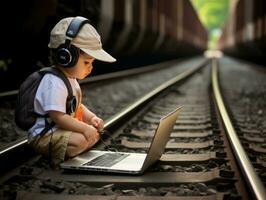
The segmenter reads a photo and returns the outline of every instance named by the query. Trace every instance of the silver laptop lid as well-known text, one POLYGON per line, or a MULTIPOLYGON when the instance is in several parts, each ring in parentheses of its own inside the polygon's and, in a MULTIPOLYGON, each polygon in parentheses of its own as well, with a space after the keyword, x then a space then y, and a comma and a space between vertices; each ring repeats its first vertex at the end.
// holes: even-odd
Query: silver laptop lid
MULTIPOLYGON (((141 165, 139 169, 141 169, 133 172, 131 169, 130 174, 142 174, 146 168, 147 168, 159 159, 164 151, 166 144, 168 141, 174 125, 178 116, 181 107, 179 107, 165 116, 161 118, 160 122, 158 125, 153 138, 147 154, 143 154, 144 157, 141 163, 138 163, 141 165)), ((103 155, 98 153, 101 152, 94 153, 98 150, 92 150, 90 151, 82 154, 72 159, 66 161, 60 164, 61 167, 65 169, 70 169, 89 170, 98 171, 95 169, 100 169, 100 171, 115 172, 125 173, 129 172, 127 167, 119 170, 115 169, 112 169, 112 167, 103 169, 104 168, 99 168, 83 166, 84 163, 89 161, 86 159, 88 159, 87 154, 92 154, 103 155)), ((106 151, 101 151, 103 152, 108 152, 106 151)), ((118 152, 113 152, 116 153, 118 152)))
POLYGON ((173 111, 166 115, 165 117, 161 118, 160 122, 157 128, 149 149, 145 160, 141 171, 143 172, 151 165, 158 160, 159 160, 165 149, 165 147, 169 139, 171 133, 176 121, 180 111, 181 107, 178 107, 173 111))

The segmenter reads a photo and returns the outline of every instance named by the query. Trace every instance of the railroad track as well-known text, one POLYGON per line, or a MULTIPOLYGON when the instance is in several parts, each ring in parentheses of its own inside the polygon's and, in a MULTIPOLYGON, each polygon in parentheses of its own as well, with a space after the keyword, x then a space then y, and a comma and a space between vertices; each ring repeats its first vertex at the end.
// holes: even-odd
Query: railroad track
POLYGON ((255 65, 251 63, 247 63, 240 60, 236 60, 227 57, 220 60, 218 64, 222 66, 219 71, 222 80, 226 76, 228 81, 224 82, 221 82, 221 89, 232 120, 233 126, 237 134, 240 141, 257 173, 266 187, 266 148, 265 143, 266 139, 265 135, 266 121, 266 78, 266 72, 265 67, 255 65), (230 83, 234 83, 232 88, 230 83), (237 81, 235 81, 235 77, 237 77, 237 81))
POLYGON ((3 177, 1 182, 5 184, 7 188, 2 187, 3 194, 10 197, 15 196, 19 199, 71 199, 75 198, 84 199, 178 199, 249 199, 253 198, 263 199, 265 192, 252 167, 248 167, 251 163, 240 162, 245 154, 235 143, 232 134, 234 134, 220 96, 215 61, 212 62, 212 81, 210 77, 211 69, 210 65, 203 68, 180 74, 157 88, 135 102, 107 122, 105 127, 113 136, 103 138, 104 142, 97 145, 94 149, 104 149, 135 152, 147 152, 155 128, 161 117, 174 108, 181 105, 183 106, 181 114, 176 123, 164 153, 158 162, 152 166, 141 176, 112 175, 106 174, 68 172, 59 170, 49 170, 42 158, 36 157, 3 177), (11 187, 17 188, 12 192, 11 187))
MULTIPOLYGON (((83 100, 84 104, 93 110, 96 114, 100 116, 106 121, 112 116, 116 114, 140 97, 167 79, 173 78, 173 73, 181 73, 187 69, 196 69, 205 62, 205 58, 197 58, 187 62, 182 62, 182 60, 178 60, 170 61, 136 69, 128 70, 94 77, 82 80, 81 85, 83 93, 83 100), (158 76, 158 73, 160 76, 154 80, 150 78, 154 76, 158 76), (126 89, 132 91, 129 96, 125 90, 126 89), (150 82, 144 84, 142 83, 147 80, 150 82)), ((17 152, 24 151, 26 155, 32 155, 30 149, 27 149, 27 133, 18 129, 14 122, 14 113, 15 99, 17 92, 16 90, 8 92, 2 93, 1 92, 0 97, 1 104, 0 109, 0 120, 2 123, 2 127, 0 127, 0 160, 4 160, 9 159, 11 164, 13 164, 12 158, 17 152)), ((1 172, 10 167, 9 165, 5 165, 0 170, 1 172)), ((14 158, 14 162, 18 161, 14 158)))

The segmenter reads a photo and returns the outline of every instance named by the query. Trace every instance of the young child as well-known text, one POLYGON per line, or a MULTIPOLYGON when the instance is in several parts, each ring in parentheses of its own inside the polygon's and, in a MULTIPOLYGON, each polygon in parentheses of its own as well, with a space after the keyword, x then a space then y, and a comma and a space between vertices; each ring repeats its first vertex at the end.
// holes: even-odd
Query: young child
POLYGON ((63 81, 58 77, 52 74, 45 74, 38 88, 34 102, 34 108, 36 112, 42 115, 49 114, 48 122, 54 121, 57 124, 46 133, 42 135, 39 134, 45 128, 45 118, 39 117, 33 127, 29 131, 29 143, 37 152, 50 157, 53 164, 57 165, 67 158, 75 156, 91 148, 99 139, 99 132, 103 127, 103 120, 97 116, 82 104, 82 96, 80 87, 76 79, 82 79, 89 75, 93 68, 92 64, 95 59, 107 62, 113 62, 117 60, 102 49, 100 37, 94 27, 90 25, 87 19, 82 17, 71 17, 65 18, 58 22, 52 30, 50 36, 50 41, 48 47, 52 49, 52 52, 55 63, 55 67, 62 71, 67 77, 72 87, 74 96, 76 97, 77 105, 74 113, 70 115, 66 114, 66 101, 68 94, 67 88, 63 81))

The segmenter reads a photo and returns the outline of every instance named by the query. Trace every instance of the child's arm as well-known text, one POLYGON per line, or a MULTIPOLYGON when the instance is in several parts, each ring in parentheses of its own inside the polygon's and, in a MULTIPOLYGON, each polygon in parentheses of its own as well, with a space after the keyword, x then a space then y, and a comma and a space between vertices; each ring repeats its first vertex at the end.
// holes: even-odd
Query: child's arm
POLYGON ((99 134, 96 128, 83 122, 78 120, 67 114, 57 111, 48 111, 50 117, 60 128, 83 134, 87 139, 89 141, 93 136, 93 138, 98 140, 99 138, 99 134))
POLYGON ((84 122, 90 124, 91 119, 95 116, 97 116, 95 114, 88 109, 85 105, 81 104, 82 110, 82 118, 84 122))
POLYGON ((85 106, 82 104, 81 103, 82 109, 82 113, 83 113, 82 117, 84 122, 88 124, 91 124, 92 125, 99 130, 102 130, 104 125, 104 123, 102 119, 98 117, 85 106))
POLYGON ((97 133, 97 130, 93 127, 85 123, 74 118, 67 114, 57 111, 48 111, 50 118, 61 128, 75 132, 81 133, 85 134, 83 133, 90 131, 87 129, 91 129, 92 134, 97 133))

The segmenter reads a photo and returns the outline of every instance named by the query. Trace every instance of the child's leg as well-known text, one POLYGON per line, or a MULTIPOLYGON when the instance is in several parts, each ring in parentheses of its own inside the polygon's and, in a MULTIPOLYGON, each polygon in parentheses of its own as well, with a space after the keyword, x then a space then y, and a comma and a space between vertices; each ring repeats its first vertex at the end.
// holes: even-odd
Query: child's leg
POLYGON ((51 159, 55 165, 57 165, 65 160, 65 158, 69 157, 73 157, 92 147, 97 141, 92 138, 88 141, 87 140, 81 133, 73 132, 61 129, 57 129, 53 134, 49 133, 45 134, 41 136, 36 136, 30 143, 30 145, 34 148, 36 152, 46 156, 46 157, 51 158, 51 159))
POLYGON ((86 138, 83 134, 75 132, 72 132, 69 138, 69 142, 68 143, 66 155, 69 157, 73 157, 81 153, 86 150, 90 149, 98 140, 94 138, 90 137, 86 138))
POLYGON ((61 129, 57 129, 54 133, 47 133, 41 136, 37 136, 28 144, 34 148, 36 152, 41 154, 51 159, 53 163, 53 164, 57 165, 62 162, 64 161, 66 155, 67 147, 70 136, 72 132, 70 131, 65 130, 61 129))
POLYGON ((87 148, 88 144, 87 140, 86 139, 81 133, 73 132, 72 132, 69 138, 69 139, 66 152, 66 156, 69 157, 73 157, 79 154, 85 150, 87 148))

